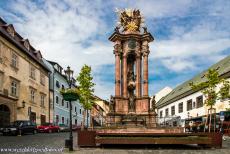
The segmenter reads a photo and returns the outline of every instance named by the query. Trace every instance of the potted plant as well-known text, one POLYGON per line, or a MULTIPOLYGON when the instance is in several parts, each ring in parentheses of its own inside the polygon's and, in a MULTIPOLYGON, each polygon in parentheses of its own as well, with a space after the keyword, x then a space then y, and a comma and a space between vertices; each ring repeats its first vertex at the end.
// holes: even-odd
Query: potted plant
POLYGON ((64 100, 67 101, 75 101, 79 99, 79 93, 77 89, 73 89, 67 88, 69 89, 61 89, 60 92, 62 95, 64 100))

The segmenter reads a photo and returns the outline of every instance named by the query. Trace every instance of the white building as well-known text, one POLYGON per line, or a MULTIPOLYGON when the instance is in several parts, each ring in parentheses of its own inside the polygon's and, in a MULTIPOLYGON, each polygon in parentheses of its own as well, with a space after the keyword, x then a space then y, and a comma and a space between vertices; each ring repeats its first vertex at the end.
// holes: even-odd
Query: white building
MULTIPOLYGON (((179 119, 179 125, 184 125, 184 123, 185 119, 199 117, 207 115, 208 111, 208 107, 204 105, 205 98, 201 92, 202 91, 194 92, 188 84, 192 82, 196 84, 205 81, 206 79, 204 75, 207 71, 208 70, 206 70, 194 77, 192 79, 185 82, 178 86, 174 89, 168 94, 164 97, 163 97, 158 101, 157 101, 156 105, 158 117, 158 124, 162 124, 168 121, 173 121, 173 119, 179 119)), ((226 80, 230 81, 230 56, 227 56, 227 57, 210 67, 210 69, 216 69, 219 73, 221 78, 222 77, 226 79, 226 80)), ((225 108, 230 108, 229 100, 218 100, 215 105, 214 108, 216 108, 216 113, 219 113, 220 111, 224 111, 227 109, 225 108)), ((217 90, 222 86, 220 85, 219 84, 216 90, 217 90)))
POLYGON ((157 102, 162 98, 171 92, 173 89, 169 87, 166 87, 164 88, 155 94, 155 101, 157 102))

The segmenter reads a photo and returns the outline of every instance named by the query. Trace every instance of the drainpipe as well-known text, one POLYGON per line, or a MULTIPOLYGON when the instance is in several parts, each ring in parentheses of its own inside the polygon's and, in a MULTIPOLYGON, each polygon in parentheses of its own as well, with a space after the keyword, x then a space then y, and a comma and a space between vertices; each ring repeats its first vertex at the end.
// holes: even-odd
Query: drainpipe
POLYGON ((51 73, 50 72, 48 73, 49 79, 48 85, 49 91, 48 95, 49 101, 48 100, 49 103, 48 112, 49 124, 50 122, 50 106, 51 108, 50 103, 51 103, 50 100, 50 83, 51 73))
POLYGON ((52 114, 53 118, 53 125, 54 123, 54 119, 56 124, 55 110, 55 106, 54 108, 55 104, 55 100, 54 102, 55 97, 54 92, 55 94, 54 86, 55 88, 54 83, 55 85, 54 78, 55 74, 55 70, 53 67, 54 72, 53 70, 53 116, 52 114))

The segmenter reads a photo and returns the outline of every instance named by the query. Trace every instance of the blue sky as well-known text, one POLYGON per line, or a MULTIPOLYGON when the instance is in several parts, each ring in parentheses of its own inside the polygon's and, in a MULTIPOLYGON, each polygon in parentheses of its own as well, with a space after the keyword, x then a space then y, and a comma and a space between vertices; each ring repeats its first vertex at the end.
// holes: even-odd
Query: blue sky
POLYGON ((108 41, 108 37, 112 34, 117 21, 117 16, 115 12, 115 8, 135 8, 140 9, 145 19, 145 24, 156 40, 150 44, 149 67, 149 93, 152 94, 167 86, 174 87, 183 82, 191 78, 198 73, 230 54, 230 1, 226 0, 217 0, 210 2, 210 0, 174 0, 173 2, 170 0, 111 0, 112 1, 104 0, 39 0, 35 1, 23 0, 0 0, 0 15, 9 23, 13 24, 17 32, 30 41, 31 45, 42 52, 44 58, 57 62, 65 68, 69 64, 77 74, 84 63, 92 66, 94 77, 94 81, 96 84, 95 93, 106 100, 112 94, 114 94, 114 65, 113 44, 108 41))

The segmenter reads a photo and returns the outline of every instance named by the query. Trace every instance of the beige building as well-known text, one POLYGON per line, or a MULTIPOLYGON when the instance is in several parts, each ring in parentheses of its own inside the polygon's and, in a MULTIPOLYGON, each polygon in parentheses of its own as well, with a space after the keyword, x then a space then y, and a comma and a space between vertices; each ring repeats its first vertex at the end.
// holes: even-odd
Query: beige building
POLYGON ((94 95, 94 99, 95 99, 93 107, 91 110, 91 116, 95 127, 96 126, 101 126, 105 124, 106 122, 105 118, 109 111, 109 102, 98 97, 99 96, 94 95))
POLYGON ((49 83, 48 79, 49 71, 43 62, 41 53, 33 47, 30 44, 28 40, 23 38, 16 32, 12 24, 7 24, 4 20, 0 18, 0 125, 6 125, 13 121, 18 120, 28 120, 30 119, 34 121, 38 124, 49 121, 49 83))

